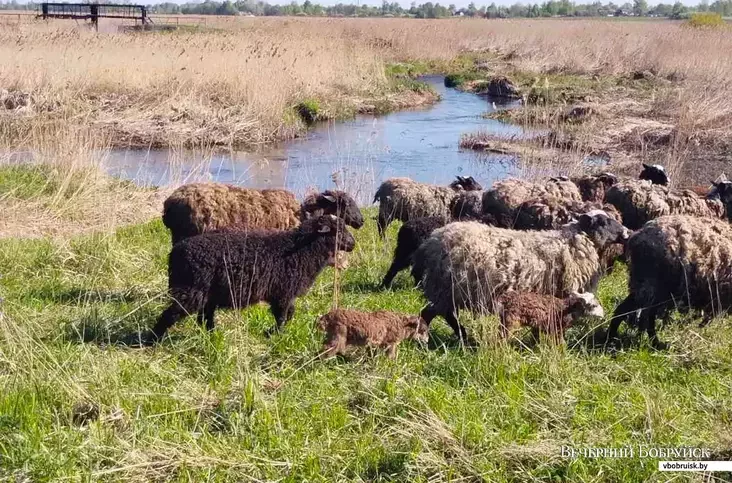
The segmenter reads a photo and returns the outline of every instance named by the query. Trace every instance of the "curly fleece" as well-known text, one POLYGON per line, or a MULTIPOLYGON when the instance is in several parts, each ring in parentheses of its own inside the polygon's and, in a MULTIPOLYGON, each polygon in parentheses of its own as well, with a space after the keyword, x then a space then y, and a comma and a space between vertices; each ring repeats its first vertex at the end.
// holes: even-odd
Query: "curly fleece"
POLYGON ((509 290, 551 294, 562 298, 573 291, 586 291, 595 283, 603 268, 595 246, 588 236, 581 232, 576 224, 566 226, 560 231, 526 232, 491 227, 475 222, 457 222, 435 231, 431 237, 421 245, 414 257, 413 273, 422 275, 422 288, 426 297, 438 312, 447 313, 453 305, 458 309, 465 308, 478 313, 493 312, 493 298, 509 290))

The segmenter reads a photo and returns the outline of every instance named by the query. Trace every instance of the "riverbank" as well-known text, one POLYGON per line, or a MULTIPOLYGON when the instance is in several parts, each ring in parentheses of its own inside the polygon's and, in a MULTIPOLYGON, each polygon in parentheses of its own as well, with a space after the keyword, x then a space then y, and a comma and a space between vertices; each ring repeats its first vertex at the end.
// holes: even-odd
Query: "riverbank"
POLYGON ((0 32, 0 62, 7 67, 0 81, 0 121, 0 142, 7 147, 20 145, 36 130, 63 130, 69 124, 106 139, 107 147, 242 148, 250 149, 301 136, 313 121, 349 119, 359 112, 380 113, 436 102, 435 92, 409 78, 398 78, 387 74, 384 60, 373 48, 363 47, 346 32, 320 30, 314 25, 302 25, 286 28, 286 24, 266 22, 254 29, 136 33, 96 34, 61 21, 38 24, 26 24, 0 32))

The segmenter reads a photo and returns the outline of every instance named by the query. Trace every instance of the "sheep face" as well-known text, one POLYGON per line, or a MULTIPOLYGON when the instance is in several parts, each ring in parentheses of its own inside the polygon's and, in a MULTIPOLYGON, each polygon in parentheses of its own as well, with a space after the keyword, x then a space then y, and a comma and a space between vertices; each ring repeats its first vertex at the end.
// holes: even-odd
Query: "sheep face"
POLYGON ((580 216, 579 221, 579 227, 593 242, 598 249, 602 249, 613 243, 618 243, 625 244, 630 235, 630 231, 618 222, 610 217, 605 211, 599 210, 593 210, 580 216))
POLYGON ((406 325, 406 338, 410 338, 418 342, 426 344, 429 339, 429 327, 424 320, 418 316, 410 317, 406 325))
POLYGON ((343 219, 347 225, 357 229, 361 228, 364 224, 364 219, 362 214, 354 199, 348 193, 341 191, 334 191, 328 190, 318 195, 314 205, 310 211, 326 215, 336 215, 343 219))
POLYGON ((589 317, 604 318, 604 309, 593 293, 584 293, 572 292, 569 297, 569 308, 572 314, 581 317, 589 317))
POLYGON ((654 165, 650 165, 643 163, 643 169, 639 176, 639 180, 649 180, 652 184, 656 184, 660 185, 667 186, 669 182, 668 174, 663 166, 658 164, 654 165))
POLYGON ((336 251, 342 251, 351 252, 355 247, 355 239, 347 229, 343 220, 333 215, 325 215, 306 221, 303 225, 302 229, 305 233, 309 232, 317 236, 325 238, 333 253, 336 251))
POLYGON ((483 190, 483 187, 471 176, 468 177, 456 176, 456 180, 452 182, 449 186, 454 190, 459 191, 478 191, 483 190))
POLYGON ((618 182, 618 177, 612 173, 604 172, 596 176, 597 181, 601 182, 606 188, 612 186, 618 182))

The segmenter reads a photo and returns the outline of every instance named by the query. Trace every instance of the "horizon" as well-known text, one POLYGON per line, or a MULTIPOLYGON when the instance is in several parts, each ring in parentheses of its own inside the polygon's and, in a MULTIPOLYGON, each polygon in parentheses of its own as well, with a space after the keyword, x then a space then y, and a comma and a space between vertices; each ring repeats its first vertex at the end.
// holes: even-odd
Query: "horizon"
MULTIPOLYGON (((495 3, 498 6, 509 6, 519 3, 524 5, 543 4, 546 0, 538 1, 485 0, 485 2, 468 0, 451 0, 443 2, 433 1, 433 5, 439 3, 446 6, 453 4, 459 9, 468 7, 469 3, 474 3, 477 8, 495 3)), ((377 0, 357 0, 353 1, 345 0, 309 0, 314 4, 318 4, 324 6, 333 6, 339 4, 349 5, 352 4, 358 5, 381 6, 383 1, 377 0)), ((141 4, 149 6, 158 5, 164 3, 171 3, 179 5, 194 4, 201 4, 206 2, 203 0, 190 1, 176 0, 169 0, 157 2, 138 2, 141 4)), ((271 5, 288 5, 292 2, 275 0, 271 1, 262 0, 271 5)), ((687 7, 694 7, 703 2, 695 2, 687 0, 680 0, 683 5, 687 7)), ((648 6, 653 7, 660 4, 668 4, 673 5, 676 1, 662 2, 664 1, 652 2, 648 1, 648 6)), ((570 1, 575 5, 589 5, 595 3, 594 1, 570 1)), ((617 0, 612 2, 617 5, 622 5, 626 3, 633 4, 632 0, 617 0)), ((409 9, 412 2, 397 1, 402 8, 409 9)), ((38 2, 17 1, 16 4, 21 5, 27 5, 31 3, 42 3, 38 2)), ((109 3, 129 4, 137 2, 116 2, 112 1, 109 3)), ((427 3, 427 0, 415 2, 418 5, 427 3)), ((605 5, 611 2, 607 0, 599 2, 605 5)), ((210 0, 219 3, 225 0, 210 0)), ((13 3, 6 1, 0 2, 6 4, 13 3)), ((59 3, 78 3, 62 1, 59 3)), ((234 0, 229 0, 233 3, 237 2, 234 0)), ((302 4, 304 0, 296 3, 302 4)), ((253 0, 255 4, 257 0, 253 0)))

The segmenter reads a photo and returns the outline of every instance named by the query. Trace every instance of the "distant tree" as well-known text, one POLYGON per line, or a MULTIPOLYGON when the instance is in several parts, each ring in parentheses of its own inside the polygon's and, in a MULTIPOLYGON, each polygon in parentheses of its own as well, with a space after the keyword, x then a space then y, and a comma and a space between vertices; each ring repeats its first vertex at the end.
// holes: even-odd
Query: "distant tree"
POLYGON ((633 13, 637 16, 644 16, 647 14, 648 10, 648 5, 647 0, 634 0, 633 9, 633 13))
POLYGON ((678 1, 673 5, 672 10, 670 17, 673 19, 681 19, 687 12, 687 8, 680 2, 678 1))

